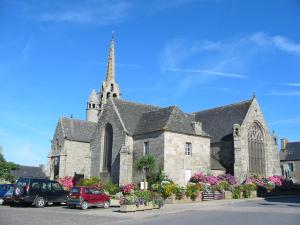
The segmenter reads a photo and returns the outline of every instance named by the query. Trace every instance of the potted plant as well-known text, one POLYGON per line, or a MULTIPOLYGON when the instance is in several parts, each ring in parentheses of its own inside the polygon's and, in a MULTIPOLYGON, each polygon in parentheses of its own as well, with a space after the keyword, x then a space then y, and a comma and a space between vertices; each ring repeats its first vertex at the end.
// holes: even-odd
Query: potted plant
POLYGON ((136 166, 137 170, 143 172, 144 188, 144 189, 148 189, 146 187, 147 182, 147 178, 151 172, 153 172, 156 166, 156 160, 153 154, 147 154, 143 156, 137 161, 136 166))
POLYGON ((121 196, 120 203, 120 211, 123 212, 135 212, 136 210, 136 199, 134 195, 132 194, 128 195, 126 195, 122 197, 121 196))

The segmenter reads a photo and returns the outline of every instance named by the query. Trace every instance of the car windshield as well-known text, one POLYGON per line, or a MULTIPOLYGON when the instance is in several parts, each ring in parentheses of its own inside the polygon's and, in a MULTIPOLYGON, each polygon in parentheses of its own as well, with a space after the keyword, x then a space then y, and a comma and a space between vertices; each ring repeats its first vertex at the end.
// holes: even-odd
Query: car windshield
POLYGON ((73 187, 70 191, 70 193, 80 193, 80 188, 78 187, 73 187))

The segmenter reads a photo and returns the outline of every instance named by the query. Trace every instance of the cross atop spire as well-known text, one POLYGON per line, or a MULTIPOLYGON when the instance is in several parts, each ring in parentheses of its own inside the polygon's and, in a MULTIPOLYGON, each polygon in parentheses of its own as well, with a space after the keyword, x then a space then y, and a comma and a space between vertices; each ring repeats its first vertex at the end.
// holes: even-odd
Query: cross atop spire
POLYGON ((116 80, 115 79, 115 56, 114 37, 114 33, 112 30, 112 36, 111 40, 110 45, 109 55, 107 68, 106 79, 107 82, 116 80))

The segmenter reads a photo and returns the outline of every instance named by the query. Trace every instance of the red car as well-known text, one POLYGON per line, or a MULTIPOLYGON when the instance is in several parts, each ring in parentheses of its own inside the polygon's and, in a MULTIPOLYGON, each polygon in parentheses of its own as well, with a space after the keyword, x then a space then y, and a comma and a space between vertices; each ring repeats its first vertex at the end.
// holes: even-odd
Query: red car
POLYGON ((110 204, 110 197, 96 188, 88 187, 84 187, 80 186, 82 187, 74 187, 70 190, 67 201, 67 204, 69 208, 76 208, 77 206, 84 210, 91 206, 101 206, 105 208, 109 208, 110 204))

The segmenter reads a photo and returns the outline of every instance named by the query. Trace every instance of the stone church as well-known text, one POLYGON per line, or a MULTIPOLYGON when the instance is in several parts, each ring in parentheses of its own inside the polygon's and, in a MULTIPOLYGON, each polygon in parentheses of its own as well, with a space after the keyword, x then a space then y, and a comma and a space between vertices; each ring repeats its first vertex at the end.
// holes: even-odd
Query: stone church
POLYGON ((207 110, 191 113, 186 113, 176 106, 160 107, 128 101, 121 98, 121 91, 116 81, 115 70, 115 55, 114 38, 111 39, 106 77, 102 84, 100 92, 92 91, 87 103, 86 120, 80 120, 62 117, 58 121, 52 141, 51 151, 48 157, 48 174, 51 179, 81 174, 85 177, 97 176, 102 180, 110 180, 115 183, 123 184, 133 182, 138 182, 142 180, 142 174, 136 170, 135 162, 144 154, 153 154, 156 158, 158 164, 172 180, 179 184, 183 184, 187 182, 193 173, 200 171, 213 174, 232 173, 240 180, 244 180, 249 174, 257 174, 268 176, 280 173, 278 149, 276 137, 269 131, 258 102, 255 96, 248 100, 207 110))

